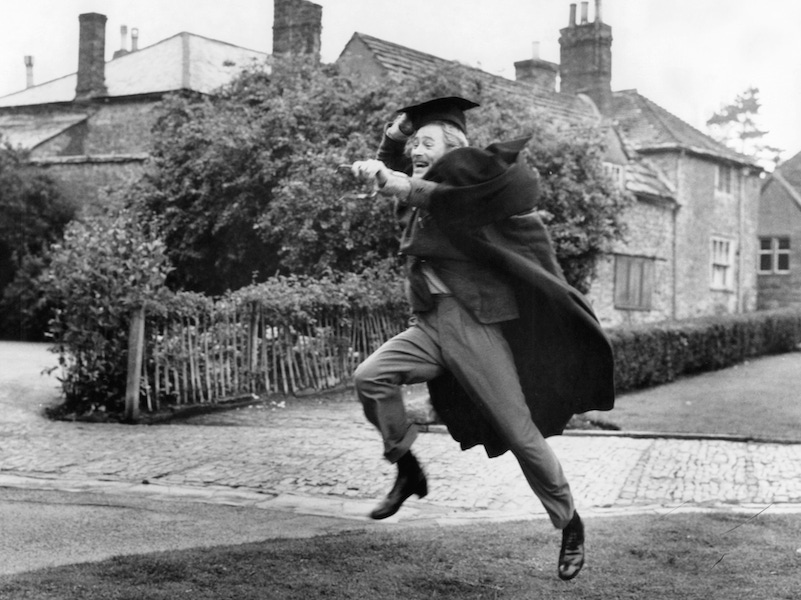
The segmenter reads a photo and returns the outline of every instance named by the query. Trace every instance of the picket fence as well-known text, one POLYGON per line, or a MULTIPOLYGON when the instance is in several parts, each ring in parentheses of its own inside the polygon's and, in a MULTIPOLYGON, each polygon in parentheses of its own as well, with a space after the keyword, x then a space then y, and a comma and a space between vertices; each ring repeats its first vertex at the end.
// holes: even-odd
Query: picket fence
POLYGON ((144 307, 132 314, 129 344, 128 387, 126 397, 126 413, 134 419, 140 406, 154 412, 166 405, 213 403, 249 394, 295 394, 302 391, 330 389, 349 382, 355 367, 385 340, 403 330, 408 325, 408 313, 396 307, 335 309, 321 308, 291 319, 279 318, 256 303, 220 303, 194 311, 149 315, 144 307))

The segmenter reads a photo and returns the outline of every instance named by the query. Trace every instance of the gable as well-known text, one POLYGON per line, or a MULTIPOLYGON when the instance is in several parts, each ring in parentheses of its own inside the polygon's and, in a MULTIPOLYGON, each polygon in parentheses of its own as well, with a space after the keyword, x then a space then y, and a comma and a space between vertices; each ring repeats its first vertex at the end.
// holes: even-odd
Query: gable
POLYGON ((795 190, 801 193, 801 151, 780 165, 776 170, 776 174, 780 174, 784 181, 795 190))

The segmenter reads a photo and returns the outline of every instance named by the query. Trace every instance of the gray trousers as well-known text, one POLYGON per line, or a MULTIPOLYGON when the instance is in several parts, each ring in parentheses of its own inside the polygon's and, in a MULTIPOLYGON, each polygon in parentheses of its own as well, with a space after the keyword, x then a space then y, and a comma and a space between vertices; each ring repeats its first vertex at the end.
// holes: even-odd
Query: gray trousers
POLYGON ((408 423, 400 385, 427 382, 447 370, 455 375, 510 448, 517 460, 528 483, 547 511, 555 528, 564 528, 573 516, 574 504, 570 488, 557 457, 533 422, 520 385, 511 351, 498 324, 481 324, 451 296, 438 296, 435 310, 419 315, 416 324, 385 343, 362 363, 354 374, 356 391, 367 418, 381 433, 384 443, 384 456, 393 463, 409 450, 417 435, 417 429, 408 423))

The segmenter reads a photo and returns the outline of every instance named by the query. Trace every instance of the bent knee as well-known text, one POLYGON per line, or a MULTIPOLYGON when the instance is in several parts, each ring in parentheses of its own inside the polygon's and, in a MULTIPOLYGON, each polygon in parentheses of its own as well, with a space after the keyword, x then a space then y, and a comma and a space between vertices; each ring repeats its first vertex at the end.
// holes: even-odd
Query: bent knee
POLYGON ((353 380, 354 384, 357 388, 361 388, 365 385, 375 381, 379 375, 378 371, 368 359, 358 365, 353 374, 353 380))

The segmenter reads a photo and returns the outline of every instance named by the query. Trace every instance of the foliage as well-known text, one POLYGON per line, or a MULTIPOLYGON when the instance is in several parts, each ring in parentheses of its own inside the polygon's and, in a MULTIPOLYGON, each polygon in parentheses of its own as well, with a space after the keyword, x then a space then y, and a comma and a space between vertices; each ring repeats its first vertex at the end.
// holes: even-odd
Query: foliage
POLYGON ((759 111, 762 105, 759 99, 759 89, 755 87, 750 87, 742 93, 737 95, 731 103, 724 105, 708 119, 706 123, 709 131, 713 138, 742 154, 755 158, 764 166, 775 166, 779 161, 782 150, 764 143, 764 137, 769 131, 762 130, 759 125, 759 111))
POLYGON ((166 102, 156 130, 153 170, 143 185, 134 192, 131 199, 159 217, 175 270, 172 281, 175 286, 216 294, 267 278, 277 272, 320 274, 327 269, 355 270, 395 254, 394 240, 379 237, 392 224, 387 202, 370 202, 354 193, 354 184, 349 175, 338 171, 337 166, 365 155, 371 145, 361 131, 377 132, 375 95, 370 89, 357 89, 349 80, 297 58, 277 61, 270 75, 261 67, 250 68, 216 96, 201 99, 174 97, 166 102))
POLYGON ((75 207, 63 197, 55 183, 39 169, 27 162, 27 153, 16 150, 7 145, 0 148, 0 316, 0 334, 15 337, 41 336, 46 322, 46 312, 39 307, 37 291, 33 282, 45 264, 44 251, 49 244, 59 239, 67 222, 74 216, 75 207))
POLYGON ((657 385, 675 380, 678 376, 728 367, 755 356, 793 351, 801 344, 801 312, 797 309, 779 309, 736 315, 711 317, 619 328, 610 331, 616 362, 616 387, 620 391, 657 385))
POLYGON ((471 139, 476 146, 525 134, 533 135, 528 160, 542 175, 542 206, 569 281, 586 291, 595 256, 623 232, 618 216, 626 201, 602 173, 599 135, 591 129, 556 130, 523 99, 490 90, 477 72, 453 66, 415 78, 362 82, 341 76, 334 66, 313 65, 296 58, 276 61, 270 74, 263 68, 250 68, 217 95, 203 99, 175 97, 166 102, 157 129, 152 172, 129 198, 160 219, 170 257, 175 265, 171 285, 214 294, 264 280, 276 273, 318 276, 328 271, 357 272, 377 263, 394 269, 398 232, 388 201, 357 185, 338 165, 374 155, 384 123, 401 107, 419 99, 456 94, 476 99, 483 107, 470 117, 471 139))
POLYGON ((50 263, 39 279, 44 297, 55 306, 55 315, 50 324, 50 331, 54 344, 53 350, 59 354, 66 409, 82 412, 93 408, 116 409, 123 403, 126 379, 129 315, 134 308, 157 299, 162 292, 166 276, 170 269, 164 245, 148 223, 135 213, 125 210, 115 214, 92 216, 83 221, 73 221, 65 232, 63 241, 52 246, 50 263))

